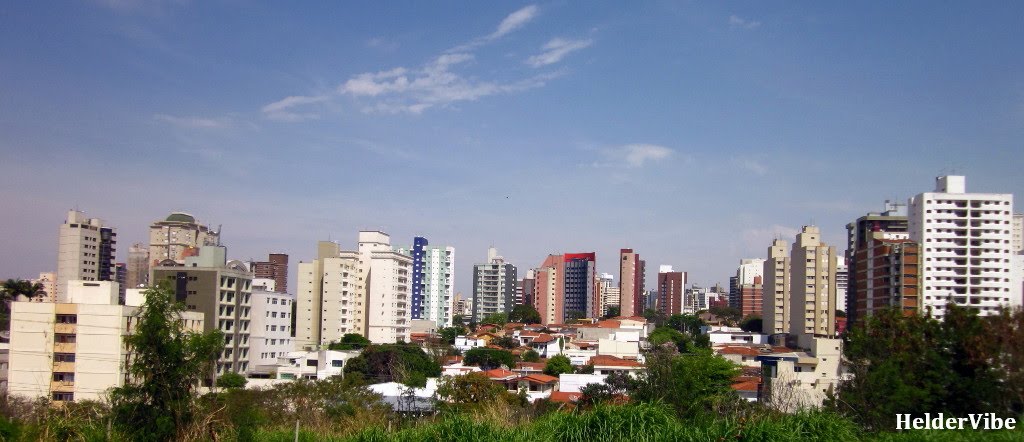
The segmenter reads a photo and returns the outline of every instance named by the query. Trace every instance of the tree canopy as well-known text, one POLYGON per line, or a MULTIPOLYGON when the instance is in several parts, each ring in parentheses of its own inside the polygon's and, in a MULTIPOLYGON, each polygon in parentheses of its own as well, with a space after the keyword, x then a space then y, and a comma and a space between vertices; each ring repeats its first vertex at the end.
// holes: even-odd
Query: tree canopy
POLYGON ((740 322, 740 328, 747 332, 761 333, 763 326, 763 322, 762 318, 758 315, 749 315, 740 322))
POLYGON ((514 367, 515 363, 515 358, 510 351, 487 348, 475 348, 469 350, 465 353, 464 360, 465 364, 472 365, 479 365, 482 370, 488 370, 504 366, 510 368, 514 367))
POLYGON ((509 322, 509 317, 508 313, 502 312, 486 314, 480 322, 480 324, 495 324, 501 326, 509 322))
POLYGON ((352 373, 358 373, 368 382, 374 383, 389 382, 397 382, 418 384, 420 380, 439 376, 441 372, 440 364, 424 351, 418 345, 409 343, 398 343, 394 344, 372 344, 367 346, 360 355, 349 360, 345 365, 344 372, 346 376, 352 373))
POLYGON ((563 355, 559 354, 548 359, 543 372, 548 375, 557 377, 561 374, 566 373, 573 373, 573 368, 569 359, 569 358, 563 355))
POLYGON ((125 338, 125 344, 130 350, 130 358, 127 367, 128 376, 125 384, 111 392, 111 405, 115 423, 133 439, 159 441, 176 439, 177 430, 191 422, 194 392, 201 380, 212 372, 212 364, 223 350, 224 336, 219 330, 203 334, 186 331, 179 317, 185 306, 174 301, 172 292, 168 285, 162 284, 145 292, 146 299, 136 316, 137 322, 133 333, 125 338))
POLYGON ((531 305, 524 304, 520 304, 513 307, 508 316, 509 322, 529 324, 537 324, 541 322, 541 317, 538 311, 531 305))
POLYGON ((352 333, 348 333, 343 336, 339 342, 331 342, 328 346, 328 350, 356 350, 364 348, 371 344, 369 340, 360 334, 352 333))

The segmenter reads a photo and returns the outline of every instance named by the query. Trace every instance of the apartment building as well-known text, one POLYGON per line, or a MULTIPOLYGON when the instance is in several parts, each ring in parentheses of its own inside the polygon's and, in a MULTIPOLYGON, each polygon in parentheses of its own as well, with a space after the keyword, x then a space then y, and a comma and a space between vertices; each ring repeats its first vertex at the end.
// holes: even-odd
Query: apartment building
POLYGON ((851 323, 862 320, 858 315, 862 301, 859 297, 868 282, 864 267, 865 263, 859 255, 865 250, 871 247, 875 233, 900 235, 904 238, 909 238, 907 231, 907 204, 896 203, 886 200, 883 212, 872 212, 860 217, 854 222, 847 224, 847 239, 846 262, 848 266, 848 278, 845 303, 839 305, 847 312, 847 320, 851 323))
POLYGON ((252 300, 250 340, 250 356, 249 373, 270 373, 269 369, 276 365, 279 357, 295 350, 295 343, 292 334, 292 308, 295 301, 295 295, 264 290, 254 289, 252 293, 252 300))
POLYGON ((763 333, 770 335, 774 334, 787 333, 790 328, 790 311, 788 303, 790 298, 790 257, 787 243, 781 239, 775 239, 768 249, 768 257, 765 261, 763 275, 765 279, 763 290, 762 309, 763 333))
POLYGON ((619 307, 620 296, 619 287, 614 281, 614 275, 607 273, 601 273, 598 277, 598 288, 600 295, 600 303, 599 307, 601 316, 607 315, 610 307, 619 307))
POLYGON ((966 179, 962 176, 941 176, 936 179, 935 191, 917 194, 908 201, 908 228, 911 240, 920 244, 923 269, 922 273, 923 308, 938 318, 943 318, 947 303, 976 308, 981 316, 996 314, 1002 306, 1021 306, 1021 287, 1012 274, 1012 248, 1013 194, 971 193, 966 192, 966 179))
MULTIPOLYGON (((123 341, 135 328, 138 306, 116 305, 118 290, 114 282, 75 281, 68 292, 77 302, 40 303, 30 302, 14 302, 11 306, 11 334, 9 351, 8 394, 32 398, 45 397, 58 404, 74 401, 91 400, 102 401, 111 388, 122 386, 127 375, 125 369, 130 355, 123 341)), ((187 330, 198 331, 203 330, 204 316, 198 312, 183 312, 181 318, 187 330)))
POLYGON ((87 218, 82 211, 72 210, 67 213, 66 221, 59 228, 57 269, 56 276, 56 301, 63 301, 68 282, 74 280, 99 281, 113 281, 115 277, 116 230, 97 218, 87 218))
POLYGON ((256 261, 250 263, 250 268, 254 274, 255 278, 270 279, 274 281, 273 290, 280 293, 288 293, 288 266, 289 258, 287 254, 281 253, 270 253, 267 261, 256 261))
POLYGON ((179 265, 172 260, 167 260, 151 269, 151 281, 155 283, 166 282, 170 284, 178 301, 185 304, 187 310, 201 312, 204 316, 204 332, 219 330, 225 334, 225 348, 215 364, 216 377, 229 372, 245 373, 249 370, 252 297, 252 274, 242 261, 235 260, 227 261, 227 249, 222 246, 201 246, 196 255, 185 257, 184 263, 179 265))
POLYGON ((194 216, 183 212, 173 212, 163 220, 153 222, 149 229, 149 258, 152 265, 163 265, 168 261, 183 265, 186 257, 196 255, 201 247, 219 245, 219 233, 207 226, 197 222, 194 216))
POLYGON ((563 302, 565 261, 563 255, 549 255, 535 271, 536 279, 535 284, 534 305, 541 317, 541 324, 560 324, 564 319, 564 306, 563 302))
POLYGON ((619 258, 620 272, 619 288, 620 296, 619 306, 622 316, 637 316, 643 314, 643 296, 645 289, 644 282, 645 262, 641 260, 639 254, 630 249, 621 249, 619 258))
POLYGON ((789 303, 790 317, 790 334, 802 339, 806 336, 835 337, 836 279, 837 258, 835 247, 822 242, 820 229, 815 226, 804 226, 797 236, 791 252, 790 267, 791 298, 789 303))
POLYGON ((415 237, 411 248, 396 248, 398 252, 412 257, 411 316, 413 320, 426 320, 433 321, 437 326, 444 327, 452 325, 454 294, 454 282, 455 248, 448 246, 430 246, 428 240, 423 237, 415 237))
POLYGON ((588 253, 568 253, 564 255, 564 270, 563 301, 564 315, 562 319, 563 323, 567 323, 573 319, 598 316, 597 307, 594 301, 595 297, 596 253, 590 252, 588 253))
POLYGON ((920 311, 922 299, 920 295, 920 277, 921 273, 919 245, 909 239, 909 233, 894 233, 877 231, 872 233, 870 239, 855 252, 853 267, 858 270, 853 279, 856 283, 856 291, 853 295, 853 310, 848 312, 848 318, 862 321, 880 309, 895 308, 901 309, 908 316, 920 311))
POLYGON ((128 257, 126 262, 127 268, 127 274, 125 284, 125 288, 135 288, 149 286, 149 269, 150 265, 149 256, 149 246, 137 242, 128 248, 128 257))
POLYGON ((55 302, 57 291, 56 272, 41 272, 38 278, 29 281, 33 284, 40 284, 42 287, 42 293, 38 294, 31 300, 34 302, 55 302))
POLYGON ((663 265, 659 270, 657 284, 657 310, 667 316, 683 313, 683 295, 685 290, 686 278, 686 272, 674 272, 672 267, 663 265))
POLYGON ((514 305, 514 298, 517 282, 517 269, 514 265, 505 262, 504 258, 498 255, 496 249, 492 247, 488 249, 487 263, 474 264, 473 275, 473 282, 472 315, 475 321, 482 321, 487 315, 495 313, 506 313, 511 311, 514 305))

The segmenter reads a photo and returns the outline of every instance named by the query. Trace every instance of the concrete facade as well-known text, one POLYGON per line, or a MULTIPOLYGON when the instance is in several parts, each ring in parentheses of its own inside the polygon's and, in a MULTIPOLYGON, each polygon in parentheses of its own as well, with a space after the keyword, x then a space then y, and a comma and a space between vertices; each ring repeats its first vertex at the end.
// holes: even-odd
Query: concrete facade
POLYGON ((790 258, 787 243, 780 239, 775 239, 768 249, 768 257, 764 264, 763 274, 765 278, 763 289, 762 310, 763 332, 770 335, 789 332, 790 326, 790 312, 788 304, 790 297, 790 258))
POLYGON ((99 219, 86 217, 84 213, 76 210, 70 210, 65 221, 59 228, 57 269, 56 274, 56 301, 63 302, 68 282, 73 280, 96 281, 113 281, 115 276, 116 231, 99 219))
POLYGON ((510 312, 514 305, 514 298, 517 282, 517 268, 513 265, 505 262, 503 257, 497 255, 497 250, 492 247, 488 249, 488 258, 487 263, 475 264, 473 270, 473 279, 472 316, 475 321, 480 322, 488 315, 494 313, 505 313, 510 312))
POLYGON ((219 233, 197 222, 194 216, 181 212, 174 212, 164 219, 151 224, 149 230, 149 258, 151 266, 166 264, 170 261, 179 264, 183 264, 186 257, 198 254, 200 248, 204 246, 215 246, 219 244, 219 233))
POLYGON ((619 283, 620 299, 619 303, 621 316, 636 316, 643 313, 643 303, 645 262, 639 258, 641 257, 631 249, 621 249, 619 259, 619 283))
POLYGON ((790 267, 791 296, 789 304, 790 316, 790 334, 796 336, 835 337, 836 279, 837 256, 835 248, 822 242, 820 229, 815 226, 804 226, 797 236, 791 252, 790 267))
POLYGON ((276 365, 279 357, 295 350, 291 327, 292 321, 292 307, 296 297, 291 294, 259 290, 253 290, 252 295, 251 327, 250 336, 250 362, 248 372, 266 372, 267 367, 276 365))

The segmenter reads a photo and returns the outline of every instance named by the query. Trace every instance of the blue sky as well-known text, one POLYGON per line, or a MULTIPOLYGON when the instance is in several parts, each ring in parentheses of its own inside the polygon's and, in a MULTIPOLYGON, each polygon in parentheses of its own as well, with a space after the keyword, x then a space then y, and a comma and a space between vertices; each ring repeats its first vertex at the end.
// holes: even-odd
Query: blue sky
POLYGON ((617 249, 631 246, 649 262, 649 286, 659 264, 670 264, 700 284, 726 283, 741 258, 762 257, 775 234, 790 239, 799 226, 814 222, 841 251, 847 222, 892 200, 931 190, 934 176, 951 171, 968 176, 968 191, 1023 194, 1019 172, 1024 154, 1024 6, 1018 2, 359 2, 254 3, 245 1, 107 1, 0 3, 0 195, 6 206, 0 221, 0 274, 25 278, 56 267, 56 233, 67 209, 77 207, 118 227, 122 261, 130 243, 145 240, 147 224, 179 209, 223 228, 230 256, 246 260, 282 250, 295 261, 313 259, 315 240, 333 238, 352 248, 358 228, 383 229, 404 245, 417 234, 457 248, 457 290, 470 293, 471 264, 483 260, 490 244, 522 270, 539 264, 547 253, 597 251, 599 271, 617 274, 617 249))

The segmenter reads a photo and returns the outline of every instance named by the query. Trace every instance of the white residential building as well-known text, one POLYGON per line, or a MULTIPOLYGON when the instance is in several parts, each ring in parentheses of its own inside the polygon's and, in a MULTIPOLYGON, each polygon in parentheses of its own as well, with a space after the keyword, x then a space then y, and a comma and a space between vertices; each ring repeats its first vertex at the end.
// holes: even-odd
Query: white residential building
POLYGON ((364 283, 359 274, 359 257, 357 252, 342 251, 337 243, 325 241, 319 241, 317 259, 307 263, 302 262, 298 263, 298 291, 296 295, 296 319, 295 342, 296 348, 316 349, 338 340, 346 334, 351 333, 365 335, 365 316, 364 283))
POLYGON ((1012 252, 1013 194, 967 193, 964 176, 941 176, 936 179, 936 191, 922 193, 909 199, 908 231, 911 239, 921 245, 923 261, 923 307, 938 319, 944 315, 945 305, 950 302, 978 309, 980 315, 994 315, 1001 306, 1021 306, 1021 286, 1012 282, 1012 252))
POLYGON ((837 265, 837 257, 835 248, 822 242, 820 229, 815 226, 804 226, 797 236, 791 252, 790 266, 791 296, 789 301, 790 317, 790 335, 796 336, 800 339, 809 339, 810 336, 835 337, 836 283, 835 273, 837 265))
POLYGON ((291 336, 292 308, 295 296, 291 294, 262 290, 253 290, 252 295, 251 326, 249 350, 250 354, 249 373, 258 372, 265 373, 271 367, 276 365, 279 357, 295 350, 295 345, 291 336))
POLYGON ((473 270, 474 277, 472 311, 473 319, 480 322, 488 315, 494 313, 506 313, 512 310, 518 280, 517 275, 517 268, 513 265, 505 262, 504 258, 498 255, 495 247, 489 247, 488 252, 488 259, 486 263, 475 264, 473 270))
POLYGON ((602 316, 608 314, 608 307, 617 307, 620 299, 620 290, 618 284, 614 283, 614 275, 607 273, 601 273, 598 278, 600 299, 600 304, 599 306, 602 316))
POLYGON ((334 351, 330 350, 320 350, 316 351, 295 351, 279 356, 277 365, 274 371, 278 380, 322 380, 341 375, 348 360, 358 356, 362 352, 358 350, 334 351))
POLYGON ((364 297, 367 308, 367 339, 374 343, 393 343, 399 341, 408 342, 410 338, 411 316, 411 286, 412 260, 409 256, 391 250, 389 235, 378 231, 360 231, 359 236, 359 257, 361 262, 370 264, 360 266, 360 278, 369 283, 364 297))
POLYGON ((29 281, 34 284, 42 284, 43 294, 39 294, 32 299, 33 302, 55 302, 57 293, 56 272, 41 272, 38 278, 29 281))
POLYGON ((787 244, 783 239, 775 239, 768 249, 768 258, 764 264, 763 296, 762 307, 763 333, 771 335, 772 334, 787 333, 790 327, 790 312, 788 303, 790 296, 790 257, 787 244))
MULTIPOLYGON (((122 385, 126 376, 125 363, 131 357, 124 344, 124 338, 132 332, 137 320, 137 307, 117 305, 116 288, 113 304, 108 303, 110 297, 101 290, 82 289, 87 293, 76 294, 81 303, 52 303, 12 302, 8 393, 31 398, 45 397, 57 403, 86 400, 103 400, 110 389, 122 385)), ((204 319, 201 312, 183 312, 181 317, 187 330, 202 331, 204 319)))
POLYGON ((831 338, 813 338, 807 351, 795 351, 787 353, 773 353, 756 357, 761 363, 765 394, 762 400, 774 408, 788 412, 793 412, 801 409, 821 407, 829 392, 835 392, 842 377, 841 366, 842 340, 831 338))

